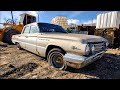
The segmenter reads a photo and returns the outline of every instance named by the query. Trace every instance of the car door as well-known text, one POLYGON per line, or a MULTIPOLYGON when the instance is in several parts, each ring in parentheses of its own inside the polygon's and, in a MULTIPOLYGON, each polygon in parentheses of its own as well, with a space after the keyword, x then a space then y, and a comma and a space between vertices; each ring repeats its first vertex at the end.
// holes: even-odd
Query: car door
POLYGON ((43 32, 49 30, 50 29, 46 26, 42 26, 42 24, 39 28, 40 33, 37 37, 37 50, 39 54, 39 55, 44 57, 45 55, 46 50, 46 46, 47 46, 49 42, 50 44, 50 39, 46 37, 47 35, 47 33, 43 32))
POLYGON ((25 49, 26 49, 27 37, 28 33, 29 35, 30 29, 30 25, 29 27, 28 25, 24 27, 22 32, 20 36, 19 35, 20 46, 25 49))
POLYGON ((30 32, 27 36, 26 41, 27 39, 26 48, 27 50, 36 54, 38 54, 37 49, 37 35, 39 34, 39 30, 37 26, 38 25, 30 25, 30 32))

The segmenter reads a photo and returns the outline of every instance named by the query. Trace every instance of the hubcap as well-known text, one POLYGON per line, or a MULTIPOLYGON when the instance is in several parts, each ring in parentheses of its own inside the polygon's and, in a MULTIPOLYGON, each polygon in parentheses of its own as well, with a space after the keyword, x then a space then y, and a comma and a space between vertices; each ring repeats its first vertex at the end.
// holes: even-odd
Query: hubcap
POLYGON ((64 64, 63 61, 63 57, 60 55, 54 55, 52 59, 52 63, 54 67, 58 68, 62 68, 64 64))

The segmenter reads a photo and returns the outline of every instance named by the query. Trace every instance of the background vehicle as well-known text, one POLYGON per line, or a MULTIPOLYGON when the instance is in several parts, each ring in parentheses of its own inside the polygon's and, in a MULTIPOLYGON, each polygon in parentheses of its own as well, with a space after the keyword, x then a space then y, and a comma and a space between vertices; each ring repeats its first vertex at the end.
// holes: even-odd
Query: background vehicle
POLYGON ((6 23, 1 23, 0 24, 2 24, 6 27, 2 28, 0 28, 0 41, 2 41, 6 43, 12 44, 11 37, 13 36, 11 35, 20 34, 22 30, 25 25, 31 23, 36 22, 36 17, 32 15, 28 14, 24 13, 26 14, 22 14, 21 13, 20 18, 19 24, 15 24, 13 18, 12 20, 10 19, 7 20, 6 23))
POLYGON ((112 11, 114 12, 110 12, 97 15, 97 21, 96 26, 95 35, 104 37, 105 38, 109 41, 109 47, 114 48, 119 48, 120 46, 120 12, 116 11, 112 11))

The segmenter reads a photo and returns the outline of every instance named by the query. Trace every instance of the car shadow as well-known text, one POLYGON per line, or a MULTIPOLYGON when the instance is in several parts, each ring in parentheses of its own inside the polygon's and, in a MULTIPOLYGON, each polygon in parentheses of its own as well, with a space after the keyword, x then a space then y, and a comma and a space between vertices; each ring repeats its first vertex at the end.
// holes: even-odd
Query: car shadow
POLYGON ((90 79, 94 79, 98 78, 96 79, 120 79, 120 55, 111 54, 107 53, 105 53, 103 57, 100 59, 92 63, 87 66, 84 67, 80 69, 78 69, 70 68, 70 67, 66 70, 73 73, 78 73, 81 74, 79 73, 83 74, 93 76, 97 78, 92 78, 90 79))

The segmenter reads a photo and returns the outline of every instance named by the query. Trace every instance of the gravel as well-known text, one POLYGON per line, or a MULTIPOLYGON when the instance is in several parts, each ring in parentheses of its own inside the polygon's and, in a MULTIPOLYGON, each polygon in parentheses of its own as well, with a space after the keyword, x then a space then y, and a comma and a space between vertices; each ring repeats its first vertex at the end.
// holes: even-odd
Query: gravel
POLYGON ((34 54, 24 50, 18 50, 16 46, 14 45, 9 45, 6 47, 0 46, 0 79, 120 79, 120 50, 118 49, 109 49, 102 58, 97 61, 96 61, 89 65, 81 69, 76 69, 68 67, 69 68, 65 71, 59 70, 54 69, 53 67, 49 66, 47 61, 45 59, 41 58, 38 56, 34 54))

